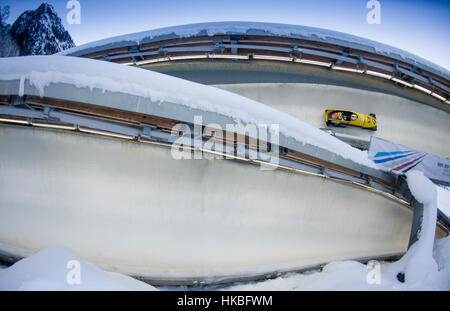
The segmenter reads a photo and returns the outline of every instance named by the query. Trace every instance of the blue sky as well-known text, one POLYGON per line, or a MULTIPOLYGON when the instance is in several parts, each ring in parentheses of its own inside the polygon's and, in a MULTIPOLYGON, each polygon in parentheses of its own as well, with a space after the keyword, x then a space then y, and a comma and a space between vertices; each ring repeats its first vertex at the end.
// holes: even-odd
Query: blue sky
MULTIPOLYGON (((69 11, 66 7, 67 0, 46 0, 53 5, 77 45, 107 37, 169 26, 200 22, 223 21, 250 21, 273 22, 304 25, 340 31, 385 43, 408 51, 450 69, 449 49, 450 45, 450 0, 423 1, 415 0, 379 0, 381 7, 381 24, 368 24, 365 17, 369 11, 366 7, 368 0, 342 0, 338 1, 324 0, 185 0, 156 1, 150 0, 78 0, 81 4, 81 25, 67 25, 66 16, 69 11)), ((11 13, 8 22, 12 23, 24 10, 37 8, 42 0, 0 0, 0 5, 10 5, 11 13)))

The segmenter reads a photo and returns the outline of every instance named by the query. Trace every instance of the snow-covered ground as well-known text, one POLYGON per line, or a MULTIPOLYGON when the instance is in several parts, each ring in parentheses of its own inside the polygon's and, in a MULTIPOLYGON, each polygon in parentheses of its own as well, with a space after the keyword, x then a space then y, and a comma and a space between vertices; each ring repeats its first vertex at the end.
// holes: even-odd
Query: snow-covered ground
MULTIPOLYGON (((372 261, 367 264, 363 264, 355 261, 340 261, 329 263, 320 271, 310 271, 303 273, 290 273, 275 279, 224 286, 219 287, 224 290, 445 290, 450 290, 450 235, 434 243, 435 223, 437 209, 443 200, 443 195, 438 196, 438 188, 419 171, 409 171, 406 176, 411 191, 417 200, 424 204, 424 217, 418 240, 401 259, 395 262, 378 262, 372 261)), ((0 271, 0 290, 157 290, 157 288, 129 277, 115 273, 105 272, 94 266, 85 262, 70 250, 64 247, 51 247, 20 261, 8 268, 0 271)), ((185 286, 179 289, 186 290, 185 286)))
POLYGON ((118 273, 106 272, 84 261, 80 258, 71 250, 65 247, 57 246, 53 246, 41 251, 27 258, 20 260, 10 267, 4 270, 0 270, 0 290, 59 290, 63 291, 78 290, 105 290, 109 291, 116 290, 122 291, 127 290, 156 290, 155 288, 147 284, 124 275, 118 273))
POLYGON ((317 290, 342 291, 373 291, 410 290, 450 290, 450 236, 440 240, 434 245, 433 256, 440 270, 436 272, 434 265, 428 265, 423 267, 424 271, 429 274, 428 279, 420 280, 417 283, 409 282, 402 283, 398 281, 395 272, 400 271, 404 268, 403 263, 396 262, 394 263, 385 262, 379 263, 371 262, 367 264, 363 264, 355 261, 341 261, 329 263, 320 271, 290 274, 271 280, 232 286, 224 289, 227 290, 254 290, 258 291, 271 290, 306 290, 313 291, 317 290))

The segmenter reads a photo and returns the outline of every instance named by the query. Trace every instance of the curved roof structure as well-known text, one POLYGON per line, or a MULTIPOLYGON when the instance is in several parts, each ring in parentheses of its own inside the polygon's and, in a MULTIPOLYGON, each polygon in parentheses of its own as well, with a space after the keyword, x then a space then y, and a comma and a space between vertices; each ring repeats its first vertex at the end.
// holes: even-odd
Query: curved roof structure
POLYGON ((97 105, 193 123, 195 114, 202 115, 204 124, 219 123, 224 129, 226 124, 278 124, 280 128, 280 144, 297 145, 297 149, 307 145, 326 150, 337 156, 372 168, 376 167, 366 154, 315 128, 287 114, 260 103, 230 92, 143 69, 80 58, 61 56, 31 56, 27 57, 7 58, 0 59, 0 95, 31 95, 55 98, 97 105))
MULTIPOLYGON (((148 121, 155 118, 167 120, 170 129, 176 124, 199 124, 196 118, 201 117, 200 123, 204 126, 228 130, 229 126, 243 126, 245 135, 252 139, 261 139, 258 134, 247 130, 247 126, 264 127, 277 127, 278 141, 273 143, 284 149, 303 154, 308 159, 313 158, 320 162, 322 166, 339 166, 347 173, 353 174, 359 182, 361 178, 367 181, 367 176, 371 176, 382 184, 380 189, 396 183, 396 178, 392 174, 379 170, 369 158, 366 152, 361 151, 318 129, 290 115, 255 101, 230 92, 143 69, 81 58, 62 56, 30 56, 0 59, 0 104, 0 115, 23 117, 28 118, 23 122, 30 124, 28 120, 54 118, 64 123, 81 125, 117 133, 112 136, 137 138, 145 134, 148 121), (82 121, 52 110, 54 105, 71 108, 85 105, 97 109, 97 115, 105 115, 107 109, 132 115, 137 123, 130 127, 96 121, 82 121), (28 106, 37 102, 41 110, 35 110, 28 106), (15 97, 19 102, 14 102, 15 97)), ((165 139, 177 139, 169 133, 164 135, 165 139)))
POLYGON ((327 67, 332 70, 363 74, 389 81, 401 87, 411 88, 431 96, 443 103, 450 104, 450 72, 444 68, 406 51, 381 43, 344 33, 311 27, 281 24, 246 22, 217 22, 185 25, 158 29, 114 37, 82 45, 59 53, 63 55, 78 56, 138 66, 160 62, 199 59, 206 59, 261 60, 279 61, 327 67))
POLYGON ((444 77, 450 80, 450 71, 425 59, 408 52, 392 46, 356 36, 340 32, 313 27, 286 24, 253 22, 223 22, 201 23, 192 24, 163 28, 118 36, 88 43, 80 46, 69 49, 60 53, 62 55, 79 56, 111 48, 117 48, 131 45, 139 45, 172 39, 207 36, 226 35, 245 35, 292 38, 332 44, 381 55, 405 62, 444 77))

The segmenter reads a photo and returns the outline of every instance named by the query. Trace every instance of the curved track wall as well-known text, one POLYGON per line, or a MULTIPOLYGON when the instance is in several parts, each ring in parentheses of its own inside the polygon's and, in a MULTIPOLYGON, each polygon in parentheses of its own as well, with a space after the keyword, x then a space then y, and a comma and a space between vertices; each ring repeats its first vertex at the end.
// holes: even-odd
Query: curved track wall
POLYGON ((218 87, 258 101, 292 115, 316 127, 326 127, 324 120, 324 109, 340 109, 360 112, 365 114, 376 113, 379 126, 376 132, 349 127, 345 128, 329 127, 334 131, 368 139, 373 135, 447 158, 450 154, 450 115, 445 111, 407 99, 398 96, 340 86, 298 83, 250 83, 248 84, 235 84, 215 85, 218 87))
POLYGON ((314 66, 300 66, 293 64, 283 64, 267 61, 255 61, 251 62, 239 61, 219 61, 209 62, 201 61, 171 62, 142 66, 143 68, 201 83, 212 85, 238 94, 260 102, 292 115, 318 128, 325 128, 324 113, 325 109, 346 109, 367 114, 376 113, 379 124, 377 132, 353 128, 343 128, 329 127, 334 131, 366 139, 373 135, 443 157, 450 157, 450 121, 450 105, 442 103, 423 93, 410 88, 396 86, 382 79, 368 77, 359 74, 336 72, 314 66))
POLYGON ((279 171, 263 171, 257 166, 229 160, 173 160, 170 149, 59 131, 0 125, 0 214, 0 249, 16 256, 24 256, 48 246, 62 244, 74 249, 83 258, 107 269, 158 280, 177 282, 197 279, 210 281, 296 269, 333 260, 394 254, 406 250, 412 221, 412 212, 409 208, 383 196, 348 185, 315 177, 279 171))

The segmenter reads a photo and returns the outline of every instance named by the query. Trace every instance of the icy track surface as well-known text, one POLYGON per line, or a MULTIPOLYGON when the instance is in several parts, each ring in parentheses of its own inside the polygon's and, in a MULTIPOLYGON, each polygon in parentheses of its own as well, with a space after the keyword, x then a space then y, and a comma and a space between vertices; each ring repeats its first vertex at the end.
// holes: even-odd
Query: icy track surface
POLYGON ((123 93, 148 98, 154 103, 160 105, 167 103, 172 103, 209 112, 214 112, 232 118, 237 123, 261 125, 279 124, 280 132, 286 136, 291 137, 302 143, 307 143, 328 150, 354 162, 377 169, 376 165, 368 158, 367 154, 310 125, 287 114, 260 103, 230 92, 143 69, 131 67, 95 60, 64 56, 28 56, 25 57, 0 58, 0 80, 18 80, 19 86, 19 95, 23 95, 26 80, 38 90, 41 97, 45 96, 45 87, 55 83, 65 83, 73 85, 79 88, 100 89, 106 91, 123 93))
MULTIPOLYGON (((450 235, 434 243, 435 223, 438 202, 436 186, 418 171, 410 171, 407 175, 408 184, 416 199, 424 204, 424 214, 420 238, 399 261, 391 263, 371 263, 365 265, 355 261, 339 261, 330 263, 323 268, 321 272, 315 271, 288 274, 276 279, 242 284, 235 284, 221 289, 228 290, 388 290, 450 290, 450 235), (400 282, 397 277, 400 273, 404 275, 404 282, 400 282)), ((81 259, 69 249, 62 247, 51 247, 23 260, 0 272, 0 290, 157 290, 156 288, 126 276, 115 273, 105 272, 81 259), (68 266, 69 262, 75 260, 80 262, 80 284, 69 284, 67 279, 73 280, 73 266, 68 266)), ((170 289, 186 290, 186 287, 171 287, 170 289)), ((217 287, 207 287, 203 289, 217 289, 217 287)))

